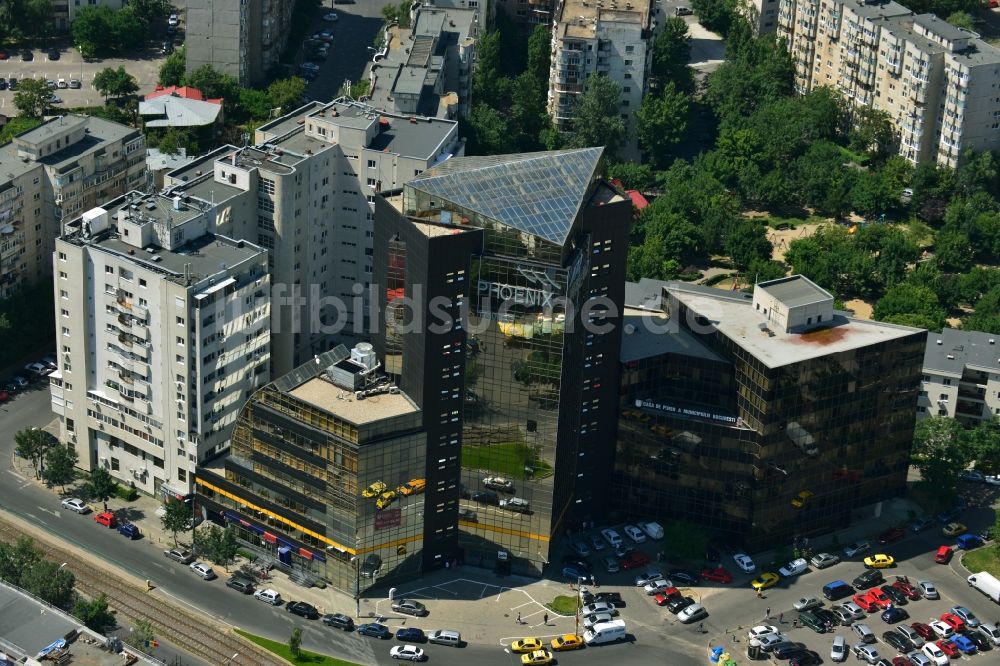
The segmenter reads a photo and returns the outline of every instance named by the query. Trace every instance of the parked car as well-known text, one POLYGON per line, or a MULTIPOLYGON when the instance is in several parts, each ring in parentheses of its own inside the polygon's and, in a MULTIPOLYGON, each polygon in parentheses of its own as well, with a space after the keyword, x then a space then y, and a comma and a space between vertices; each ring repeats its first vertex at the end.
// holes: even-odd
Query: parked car
POLYGON ((601 592, 594 596, 595 602, 604 602, 610 604, 616 608, 625 607, 626 604, 619 592, 601 592))
POLYGON ((951 547, 946 545, 941 545, 934 554, 934 562, 941 564, 948 564, 953 556, 953 551, 951 547))
POLYGON ((650 559, 646 554, 640 551, 632 551, 622 558, 621 563, 621 567, 626 570, 637 569, 649 563, 650 559))
POLYGON ((932 600, 941 598, 934 583, 930 581, 924 580, 918 582, 918 587, 923 598, 932 600))
POLYGON ((840 557, 834 554, 828 553, 820 553, 810 559, 810 564, 817 569, 822 569, 836 564, 840 562, 840 557))
POLYGON ((806 571, 808 567, 807 561, 803 558, 798 558, 791 561, 779 569, 779 574, 783 577, 787 578, 797 576, 806 571))
POLYGON ((695 603, 687 606, 677 614, 678 620, 682 623, 688 623, 701 620, 709 616, 707 610, 700 604, 695 603))
POLYGON ((324 21, 331 22, 336 22, 340 19, 336 12, 328 12, 322 16, 324 21))
POLYGON ((879 553, 864 558, 863 562, 865 567, 873 569, 889 568, 895 565, 894 558, 888 554, 879 553))
POLYGON ((278 606, 283 605, 283 600, 278 592, 272 589, 269 588, 265 589, 259 589, 253 593, 254 598, 271 605, 278 606))
POLYGON ((899 651, 904 653, 915 648, 913 645, 906 637, 899 633, 894 631, 888 631, 883 633, 882 638, 883 642, 899 651))
POLYGON ((896 581, 892 583, 892 587, 900 591, 908 600, 919 600, 921 597, 919 590, 911 584, 909 582, 906 578, 897 577, 896 581))
POLYGON ((751 581, 751 587, 757 590, 762 590, 776 586, 780 579, 777 574, 770 572, 764 572, 757 578, 751 581))
POLYGON ((70 498, 62 500, 61 504, 62 508, 72 511, 79 514, 86 514, 91 511, 90 507, 82 500, 77 498, 70 498))
POLYGON ((860 554, 868 551, 871 547, 869 542, 865 541, 858 541, 850 544, 844 548, 844 552, 847 557, 854 557, 860 554))
POLYGON ((879 544, 886 545, 896 543, 905 537, 905 531, 901 528, 895 527, 887 530, 880 534, 877 539, 879 544))
MULTIPOLYGON (((321 621, 328 626, 346 631, 354 631, 355 627, 353 619, 344 614, 337 613, 326 614, 321 617, 321 621)), ((418 629, 410 628, 410 631, 421 631, 418 629)), ((413 640, 413 638, 409 638, 406 640, 413 640)))
POLYGON ((891 585, 883 585, 880 589, 892 602, 893 604, 901 606, 908 604, 908 598, 901 590, 891 585))
POLYGON ((970 469, 963 471, 960 475, 960 479, 964 481, 978 483, 985 483, 985 477, 983 473, 977 470, 970 469))
POLYGON ((396 632, 396 639, 407 643, 418 642, 422 643, 427 641, 427 636, 421 629, 414 627, 401 627, 396 632))
POLYGON ((876 637, 870 627, 865 623, 856 622, 851 625, 852 631, 865 643, 873 643, 876 641, 876 637))
POLYGON ((98 523, 109 528, 115 528, 117 525, 116 516, 111 512, 105 511, 95 515, 94 520, 98 523))
POLYGON ((189 564, 194 561, 195 557, 190 551, 179 549, 171 549, 164 551, 164 555, 170 559, 182 564, 189 564))
POLYGON ((866 589, 878 584, 884 583, 884 578, 880 570, 876 569, 871 569, 864 572, 853 579, 852 584, 856 589, 866 589))
POLYGON ((916 633, 926 640, 932 640, 937 636, 931 626, 925 623, 919 622, 913 622, 910 626, 916 633))
POLYGON ((892 607, 888 608, 881 613, 881 619, 888 624, 892 624, 909 618, 909 614, 906 610, 893 605, 892 607))
POLYGON ((667 573, 667 577, 676 584, 691 586, 699 585, 701 579, 699 575, 692 571, 684 569, 672 569, 667 573))
POLYGON ((913 645, 913 649, 918 649, 925 643, 924 638, 913 627, 905 625, 900 625, 894 628, 894 631, 902 635, 913 645))
POLYGON ((254 591, 254 585, 249 579, 234 575, 227 580, 226 585, 228 587, 244 594, 252 594, 254 591))
POLYGON ((617 573, 620 569, 620 564, 618 559, 612 556, 604 556, 601 560, 602 565, 607 573, 617 573))
POLYGON ((756 570, 755 564, 751 558, 747 554, 740 552, 733 555, 733 559, 737 566, 745 573, 752 573, 756 570))
POLYGON ((733 578, 730 572, 728 572, 724 567, 717 567, 712 569, 703 569, 701 573, 701 577, 703 580, 727 584, 732 582, 733 578))
POLYGON ((981 622, 969 609, 963 606, 953 606, 951 609, 951 614, 961 620, 968 628, 973 629, 980 627, 981 622))
POLYGON ((843 636, 836 636, 831 647, 830 657, 832 662, 842 662, 846 660, 847 656, 847 649, 846 642, 843 636))
POLYGON ((502 477, 487 477, 483 479, 483 484, 487 489, 513 494, 515 491, 515 487, 512 481, 502 477))
POLYGON ((641 529, 634 525, 625 525, 623 530, 628 537, 637 544, 645 543, 647 539, 646 534, 641 529))
POLYGON ((385 640, 392 638, 392 633, 385 625, 378 623, 368 623, 358 626, 357 633, 361 635, 385 640))
POLYGON ((872 645, 860 643, 853 646, 852 650, 858 660, 864 661, 870 664, 876 664, 879 660, 881 658, 876 648, 872 645))
POLYGON ((661 539, 664 535, 664 529, 660 524, 654 521, 642 521, 637 523, 638 527, 643 530, 650 539, 656 540, 661 539))
POLYGON ((134 540, 141 537, 141 531, 136 525, 128 522, 117 525, 117 532, 129 539, 134 540))
POLYGON ((685 608, 695 603, 694 599, 690 597, 677 597, 670 600, 666 605, 667 609, 672 613, 677 614, 685 608))
POLYGON ((189 565, 190 570, 204 580, 212 580, 217 577, 213 569, 207 564, 199 562, 194 562, 189 565))
POLYGON ((298 615, 307 619, 318 619, 320 614, 314 606, 306 602, 300 601, 289 601, 286 607, 286 611, 293 614, 298 615))
POLYGON ((950 522, 941 529, 944 536, 952 537, 960 535, 967 531, 967 527, 962 523, 954 522, 950 522))
POLYGON ((908 525, 908 527, 912 533, 918 533, 928 529, 933 524, 933 520, 927 517, 918 517, 911 521, 908 525))
POLYGON ((586 557, 590 555, 591 551, 583 541, 578 539, 574 539, 576 540, 571 541, 570 546, 571 550, 573 550, 575 554, 581 557, 586 557))
POLYGON ((24 369, 32 376, 38 378, 49 375, 53 372, 53 369, 40 362, 33 362, 26 365, 24 369))
POLYGON ((416 662, 425 661, 427 657, 423 649, 415 646, 416 645, 398 645, 391 648, 390 653, 391 658, 399 660, 404 660, 416 662))

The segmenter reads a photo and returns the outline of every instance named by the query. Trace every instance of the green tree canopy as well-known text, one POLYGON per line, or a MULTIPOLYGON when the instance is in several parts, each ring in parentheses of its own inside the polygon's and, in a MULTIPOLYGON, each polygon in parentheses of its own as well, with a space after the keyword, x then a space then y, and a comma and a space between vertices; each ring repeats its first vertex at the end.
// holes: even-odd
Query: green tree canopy
POLYGON ((971 449, 968 443, 968 436, 962 425, 952 418, 932 417, 918 421, 915 428, 911 464, 920 470, 923 485, 929 493, 944 502, 953 498, 959 475, 968 465, 971 459, 971 449))
POLYGON ((47 450, 45 457, 45 467, 42 473, 42 477, 48 484, 62 487, 76 479, 76 465, 78 458, 76 451, 61 443, 56 443, 47 450))
POLYGON ((99 467, 91 473, 86 486, 89 497, 103 503, 105 512, 107 510, 107 500, 111 497, 115 495, 119 484, 105 467, 99 467))
POLYGON ((102 594, 97 598, 89 601, 82 599, 77 600, 72 613, 89 628, 103 634, 107 630, 117 626, 115 615, 111 612, 106 595, 102 594))
POLYGON ((193 71, 186 79, 186 84, 200 90, 206 98, 223 98, 231 103, 239 99, 239 92, 241 88, 238 82, 233 76, 219 72, 209 64, 205 64, 193 71))
POLYGON ((67 569, 50 561, 42 559, 22 574, 19 584, 22 588, 50 604, 62 608, 67 608, 72 600, 75 577, 73 573, 67 569))
POLYGON ((643 191, 652 188, 655 184, 655 178, 651 165, 632 162, 612 162, 607 164, 607 177, 611 180, 620 180, 624 188, 628 190, 633 189, 643 191))
POLYGON ((292 110, 301 106, 302 100, 306 90, 306 82, 300 77, 294 76, 289 78, 275 80, 267 87, 267 97, 270 99, 272 107, 281 107, 284 113, 288 113, 292 110))
POLYGON ((171 497, 164 506, 165 510, 161 518, 161 522, 164 529, 172 534, 173 540, 176 547, 177 542, 177 533, 191 530, 193 525, 193 513, 189 504, 171 497))
POLYGON ((640 144, 647 153, 651 161, 657 165, 665 165, 669 162, 672 150, 685 136, 687 129, 687 119, 690 103, 688 95, 677 89, 672 82, 666 82, 656 93, 650 92, 644 98, 637 115, 637 133, 640 144))
POLYGON ((688 65, 691 49, 687 23, 680 17, 673 16, 667 18, 662 27, 657 33, 653 41, 650 72, 659 84, 673 83, 677 89, 687 92, 693 92, 694 80, 693 72, 688 65))
POLYGON ((14 96, 13 102, 19 113, 25 117, 38 119, 43 117, 51 105, 50 101, 52 94, 43 79, 26 78, 20 81, 14 96))
POLYGON ((18 456, 27 460, 31 463, 37 479, 44 467, 43 463, 47 452, 54 442, 52 436, 45 431, 38 428, 26 428, 15 433, 15 451, 18 456))
POLYGON ((572 111, 570 146, 579 148, 594 146, 604 146, 606 155, 613 158, 617 153, 625 136, 625 124, 619 113, 620 88, 616 82, 605 75, 594 73, 588 77, 584 92, 577 101, 572 111))
POLYGON ((158 77, 158 83, 163 86, 179 86, 184 85, 186 69, 186 53, 185 46, 168 55, 160 66, 158 77))
POLYGON ((767 226, 760 221, 754 219, 744 218, 728 230, 725 241, 726 250, 738 269, 745 271, 752 265, 771 261, 773 247, 767 236, 767 226))
POLYGON ((92 86, 106 99, 110 97, 119 98, 134 94, 139 88, 135 77, 128 73, 122 65, 117 68, 104 68, 95 74, 92 86))
POLYGON ((906 282, 894 285, 887 290, 884 296, 877 301, 873 310, 873 318, 880 321, 912 325, 939 331, 945 326, 946 312, 940 305, 934 292, 925 287, 906 282))

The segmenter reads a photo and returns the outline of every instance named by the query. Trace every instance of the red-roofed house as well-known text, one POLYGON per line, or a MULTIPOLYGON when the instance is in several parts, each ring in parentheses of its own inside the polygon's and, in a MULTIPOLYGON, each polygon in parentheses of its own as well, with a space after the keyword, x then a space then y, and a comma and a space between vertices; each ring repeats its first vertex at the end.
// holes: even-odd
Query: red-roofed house
POLYGON ((210 99, 206 100, 200 90, 189 86, 172 86, 166 87, 160 86, 156 86, 153 93, 146 95, 145 99, 150 100, 165 95, 173 95, 187 99, 202 101, 217 104, 222 104, 223 100, 221 98, 217 99, 210 99))

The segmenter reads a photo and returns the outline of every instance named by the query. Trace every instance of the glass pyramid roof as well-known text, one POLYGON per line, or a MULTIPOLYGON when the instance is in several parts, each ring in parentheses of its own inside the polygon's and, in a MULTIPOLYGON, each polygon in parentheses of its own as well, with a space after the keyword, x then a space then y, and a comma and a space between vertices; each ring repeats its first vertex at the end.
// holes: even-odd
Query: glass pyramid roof
POLYGON ((603 147, 507 155, 452 158, 414 178, 407 186, 470 210, 508 226, 563 246, 569 235, 578 212, 596 177, 603 147))

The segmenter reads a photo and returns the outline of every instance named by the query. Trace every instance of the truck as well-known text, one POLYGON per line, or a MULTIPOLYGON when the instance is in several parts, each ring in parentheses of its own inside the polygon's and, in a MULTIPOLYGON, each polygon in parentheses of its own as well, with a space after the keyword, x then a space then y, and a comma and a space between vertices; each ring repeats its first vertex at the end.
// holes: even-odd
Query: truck
POLYGON ((584 633, 583 639, 586 645, 596 645, 622 641, 626 640, 626 626, 624 620, 613 620, 611 621, 598 623, 584 633))
POLYGON ((984 571, 968 576, 967 580, 970 586, 975 588, 981 592, 996 603, 1000 603, 1000 580, 987 572, 984 571))

